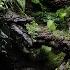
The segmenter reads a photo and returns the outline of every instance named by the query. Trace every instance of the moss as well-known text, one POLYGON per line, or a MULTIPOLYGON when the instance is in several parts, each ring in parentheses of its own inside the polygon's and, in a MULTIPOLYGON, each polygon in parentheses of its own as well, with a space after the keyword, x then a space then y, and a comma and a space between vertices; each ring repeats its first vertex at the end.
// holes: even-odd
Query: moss
POLYGON ((56 54, 53 52, 52 51, 51 47, 43 46, 40 51, 41 57, 42 55, 41 59, 45 60, 46 61, 44 61, 46 66, 49 67, 50 65, 50 69, 48 70, 53 69, 54 69, 59 66, 64 58, 65 54, 62 52, 58 54, 56 54), (44 58, 45 59, 43 59, 43 58, 44 58))

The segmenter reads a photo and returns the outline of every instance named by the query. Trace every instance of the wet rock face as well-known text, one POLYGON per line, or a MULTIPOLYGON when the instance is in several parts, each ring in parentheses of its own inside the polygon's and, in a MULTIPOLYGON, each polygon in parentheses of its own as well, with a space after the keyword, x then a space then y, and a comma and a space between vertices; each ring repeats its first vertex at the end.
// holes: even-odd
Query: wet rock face
POLYGON ((3 16, 7 22, 8 23, 15 23, 19 25, 23 25, 27 23, 30 23, 31 22, 33 18, 28 16, 25 16, 23 17, 10 10, 8 10, 4 16, 3 16))
POLYGON ((17 26, 13 24, 12 23, 11 28, 13 31, 14 31, 16 36, 17 36, 17 35, 23 39, 23 41, 26 41, 28 45, 32 46, 32 40, 25 30, 20 26, 20 27, 17 26))
MULTIPOLYGON (((14 66, 14 61, 15 63, 17 59, 18 60, 20 61, 18 62, 17 62, 20 66, 20 63, 18 63, 26 60, 22 59, 22 60, 18 58, 27 57, 25 56, 24 55, 29 52, 27 49, 29 46, 32 46, 32 40, 30 36, 24 26, 28 21, 30 23, 32 20, 32 18, 27 16, 22 17, 17 14, 16 13, 11 11, 12 10, 8 10, 5 15, 4 13, 0 18, 0 21, 1 25, 0 23, 1 29, 0 27, 1 32, 0 37, 1 41, 0 39, 0 43, 2 43, 1 40, 5 40, 6 42, 5 46, 3 43, 4 47, 4 49, 7 53, 4 55, 0 54, 0 68, 3 70, 13 70, 15 69, 11 69, 15 66, 12 67, 12 63, 14 66), (24 48, 25 46, 26 50, 24 48), (7 54, 7 58, 6 56, 7 54)), ((2 52, 2 50, 0 47, 0 52, 2 52)), ((1 47, 3 46, 1 45, 0 45, 1 47)), ((23 65, 22 63, 21 67, 23 65)))

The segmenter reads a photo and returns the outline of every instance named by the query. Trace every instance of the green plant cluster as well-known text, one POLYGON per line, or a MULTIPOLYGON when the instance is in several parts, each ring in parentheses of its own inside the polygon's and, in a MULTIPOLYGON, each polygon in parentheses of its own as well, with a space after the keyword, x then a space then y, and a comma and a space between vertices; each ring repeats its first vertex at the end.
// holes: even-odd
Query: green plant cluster
POLYGON ((23 0, 12 0, 13 2, 13 4, 12 5, 15 10, 13 11, 15 11, 21 15, 22 17, 24 15, 25 9, 25 2, 27 1, 23 0))
POLYGON ((25 11, 25 0, 0 0, 0 11, 5 11, 3 10, 11 9, 11 10, 16 12, 20 15, 23 16, 25 11))
POLYGON ((40 54, 41 52, 43 59, 45 57, 46 60, 47 58, 46 62, 47 60, 49 61, 45 63, 49 63, 47 64, 51 67, 48 69, 52 70, 50 69, 54 69, 54 67, 58 67, 64 58, 65 54, 62 52, 58 54, 55 54, 52 50, 52 48, 44 45, 43 44, 41 49, 40 50, 40 54))
POLYGON ((28 31, 28 32, 32 37, 33 38, 34 38, 39 34, 37 33, 40 29, 37 23, 33 20, 30 24, 28 24, 30 23, 26 24, 26 28, 28 31))
MULTIPOLYGON (((52 51, 52 48, 44 45, 40 45, 40 48, 36 49, 32 49, 38 47, 39 47, 39 45, 35 47, 35 46, 34 44, 34 48, 32 43, 33 41, 33 40, 35 40, 35 37, 38 36, 38 32, 41 31, 42 31, 40 27, 44 27, 43 28, 45 27, 43 26, 45 24, 46 25, 46 29, 49 29, 44 32, 49 33, 46 31, 51 31, 53 35, 57 38, 63 39, 64 38, 66 40, 70 40, 70 34, 67 29, 68 27, 67 25, 68 21, 67 21, 70 17, 70 7, 66 7, 61 9, 59 9, 55 12, 50 11, 46 8, 48 7, 44 7, 41 2, 41 1, 45 1, 43 0, 32 0, 33 5, 35 2, 35 5, 39 4, 40 5, 42 10, 40 12, 40 10, 37 12, 33 12, 33 10, 31 16, 32 16, 36 19, 32 19, 34 20, 30 23, 28 23, 24 26, 26 26, 27 32, 25 30, 23 25, 20 25, 21 23, 19 25, 19 17, 18 19, 18 23, 14 24, 16 23, 14 23, 9 24, 11 23, 8 24, 3 22, 5 21, 1 20, 0 23, 0 51, 6 54, 8 50, 9 50, 10 53, 8 53, 9 55, 11 52, 11 57, 12 55, 14 58, 14 62, 16 59, 16 62, 19 58, 21 59, 17 62, 20 62, 20 64, 22 59, 23 61, 24 57, 28 59, 35 60, 37 57, 39 60, 40 61, 45 61, 43 62, 47 64, 44 65, 48 65, 48 68, 46 69, 51 70, 55 70, 53 69, 60 65, 61 62, 64 58, 65 54, 63 52, 56 54, 52 51), (31 44, 31 49, 29 44, 29 43, 31 44), (64 29, 62 30, 60 32, 60 29, 64 29), (38 24, 41 23, 42 25, 38 24), (16 30, 14 31, 13 29, 14 29, 16 30), (65 29, 66 31, 66 32, 64 31, 65 29), (14 50, 14 53, 12 53, 13 52, 14 50), (16 57, 13 56, 15 56, 16 54, 16 57), (14 28, 12 27, 16 27, 14 28), (44 8, 46 9, 43 9, 44 8), (27 58, 28 57, 30 58, 27 58)), ((25 0, 4 0, 0 0, 0 10, 2 10, 6 8, 7 9, 9 9, 9 5, 11 9, 12 7, 12 11, 14 9, 18 12, 20 12, 20 15, 24 16, 23 15, 23 14, 25 10, 25 0), (13 5, 11 2, 11 1, 13 1, 13 5), (6 1, 10 1, 8 2, 6 1)), ((22 19, 23 18, 20 18, 21 20, 20 22, 22 22, 22 19)), ((37 42, 35 41, 33 42, 37 42)))
POLYGON ((57 30, 55 31, 53 31, 53 35, 58 38, 68 40, 70 40, 70 33, 66 31, 61 30, 63 31, 57 30))
MULTIPOLYGON (((70 15, 70 7, 66 7, 66 8, 59 9, 55 12, 43 11, 44 12, 40 11, 36 13, 33 13, 32 16, 33 16, 37 19, 36 20, 40 22, 40 20, 43 24, 44 23, 48 24, 48 20, 52 20, 53 23, 54 21, 53 26, 55 22, 57 29, 67 29, 68 28, 67 23, 67 19, 69 19, 70 15)), ((50 23, 49 22, 49 24, 50 24, 50 23)))

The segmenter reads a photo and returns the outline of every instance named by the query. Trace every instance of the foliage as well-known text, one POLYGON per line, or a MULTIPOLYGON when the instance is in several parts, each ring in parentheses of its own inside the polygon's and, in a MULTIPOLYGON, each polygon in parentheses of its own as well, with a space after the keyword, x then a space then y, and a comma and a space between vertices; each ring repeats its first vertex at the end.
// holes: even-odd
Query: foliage
POLYGON ((58 15, 61 19, 65 19, 64 18, 67 14, 66 10, 63 9, 57 10, 56 15, 57 13, 57 17, 58 15))
POLYGON ((25 0, 0 0, 0 9, 1 11, 6 9, 7 10, 9 8, 14 11, 16 12, 22 16, 24 15, 25 9, 25 0), (16 10, 14 10, 14 9, 15 9, 16 10))
POLYGON ((40 48, 40 53, 43 54, 42 58, 44 58, 44 55, 46 60, 44 61, 49 64, 48 65, 50 66, 50 69, 52 66, 52 69, 59 66, 64 58, 65 54, 62 52, 58 54, 55 54, 52 50, 52 48, 47 46, 43 45, 41 49, 40 48), (49 60, 48 61, 48 62, 45 61, 49 60))
POLYGON ((40 3, 40 1, 38 0, 32 0, 32 2, 36 4, 40 3))
POLYGON ((25 11, 25 0, 17 0, 18 4, 22 10, 23 11, 25 11))
POLYGON ((55 31, 56 30, 56 26, 54 22, 55 21, 49 20, 47 22, 47 28, 51 31, 55 31))
POLYGON ((58 66, 59 66, 62 61, 64 58, 65 55, 62 51, 61 53, 57 55, 52 52, 50 52, 48 56, 50 63, 50 64, 53 63, 53 65, 58 66))
POLYGON ((56 15, 57 13, 57 16, 61 18, 61 19, 69 16, 70 15, 69 11, 70 13, 70 7, 65 7, 67 8, 64 8, 57 10, 56 15))
MULTIPOLYGON (((44 23, 47 27, 46 30, 48 28, 49 31, 52 31, 52 33, 55 37, 64 40, 62 39, 69 40, 70 40, 70 34, 68 30, 68 21, 67 21, 70 17, 70 6, 66 6, 66 7, 58 9, 54 12, 50 11, 49 10, 46 6, 46 9, 42 10, 43 11, 38 10, 37 12, 32 12, 32 16, 36 18, 35 19, 39 24, 40 22, 39 26, 41 23, 43 28, 44 23)), ((58 67, 63 60, 65 56, 66 55, 62 52, 56 55, 52 50, 51 47, 46 46, 42 46, 41 50, 40 48, 40 53, 41 59, 39 59, 44 61, 45 59, 45 63, 49 63, 46 65, 50 66, 50 68, 52 67, 52 68, 52 69, 51 69, 47 69, 50 70, 55 69, 53 69, 53 67, 58 67), (50 63, 47 62, 48 60, 49 62, 50 63)), ((45 0, 40 0, 42 1, 39 0, 41 4, 42 4, 41 1, 43 2, 45 0)), ((45 8, 44 5, 43 8, 45 8)), ((54 6, 53 9, 54 11, 54 6)))
POLYGON ((70 40, 70 33, 68 31, 64 31, 56 30, 57 31, 53 31, 53 35, 58 38, 60 37, 62 40, 64 38, 66 40, 70 40))
POLYGON ((39 34, 37 33, 40 29, 37 23, 33 20, 30 24, 26 24, 26 28, 28 31, 28 32, 32 37, 33 38, 34 38, 39 34))
POLYGON ((14 12, 15 11, 21 15, 22 17, 24 15, 25 9, 25 0, 13 0, 13 5, 12 3, 14 10, 15 8, 14 12))
MULTIPOLYGON (((6 54, 7 58, 9 54, 9 56, 13 61, 13 62, 17 61, 18 62, 22 64, 23 63, 21 63, 23 59, 27 60, 27 62, 27 63, 31 61, 28 61, 29 60, 34 61, 32 62, 40 60, 39 61, 40 64, 41 62, 44 66, 44 62, 48 67, 47 70, 54 70, 55 67, 59 66, 62 61, 64 58, 65 54, 63 52, 56 54, 53 52, 52 47, 53 46, 48 47, 47 45, 49 44, 43 45, 41 45, 45 43, 40 43, 40 44, 35 41, 37 35, 38 37, 38 33, 43 31, 44 34, 45 31, 45 34, 51 34, 47 31, 51 31, 53 35, 57 38, 60 38, 60 40, 63 39, 61 40, 65 39, 65 41, 68 40, 66 41, 70 40, 70 34, 68 30, 67 29, 66 30, 67 26, 68 21, 67 21, 70 17, 70 7, 67 7, 59 9, 54 12, 50 11, 49 10, 46 5, 44 8, 43 1, 48 1, 46 0, 32 0, 32 4, 38 5, 36 4, 39 4, 40 5, 42 10, 40 11, 39 9, 37 12, 33 12, 32 10, 32 15, 29 16, 33 16, 35 18, 32 22, 28 23, 27 23, 28 21, 23 21, 28 19, 26 15, 25 19, 23 17, 18 18, 18 17, 14 19, 17 19, 17 23, 16 24, 13 20, 11 21, 6 21, 6 19, 0 19, 0 52, 6 54), (44 24, 46 25, 46 29, 49 29, 47 30, 43 30, 44 28, 44 24), (56 29, 64 29, 67 31, 62 30, 62 31, 56 29), (27 24, 24 27, 24 22, 26 22, 27 24), (42 24, 37 24, 40 22, 42 24), (34 42, 32 41, 35 40, 34 42), (27 29, 27 33, 26 31, 27 29)), ((4 10, 5 9, 10 9, 15 12, 15 10, 17 14, 18 12, 22 17, 23 15, 25 11, 25 1, 27 0, 0 0, 0 11, 4 10)), ((54 46, 58 47, 57 46, 57 45, 61 47, 62 47, 63 44, 61 44, 61 46, 58 44, 54 46)), ((63 49, 68 49, 66 48, 65 48, 63 49)), ((11 18, 12 20, 12 15, 11 18)), ((22 65, 19 64, 20 66, 22 65)), ((13 64, 12 62, 11 64, 13 64)), ((15 63, 17 64, 19 63, 15 63)), ((68 52, 69 54, 69 51, 68 52)), ((18 67, 20 68, 19 66, 18 67)))
POLYGON ((47 23, 47 20, 55 20, 56 16, 55 13, 44 11, 45 12, 39 11, 40 12, 33 13, 32 17, 33 16, 37 18, 40 18, 39 21, 43 21, 43 23, 47 23))
POLYGON ((69 60, 66 64, 65 62, 62 64, 57 68, 54 70, 61 70, 59 69, 63 70, 61 69, 70 70, 70 65, 69 60))
POLYGON ((67 22, 68 24, 67 20, 69 19, 70 13, 69 14, 70 10, 70 7, 65 7, 67 8, 58 9, 56 12, 52 13, 54 12, 44 11, 40 11, 32 14, 32 16, 34 16, 39 23, 41 21, 43 23, 47 23, 49 21, 47 20, 51 20, 55 23, 56 23, 57 30, 58 29, 67 29, 68 27, 67 22))
POLYGON ((47 53, 51 52, 52 48, 44 45, 42 45, 42 49, 41 47, 42 52, 47 53))
POLYGON ((6 0, 0 0, 0 11, 3 10, 5 10, 7 5, 5 4, 6 0))

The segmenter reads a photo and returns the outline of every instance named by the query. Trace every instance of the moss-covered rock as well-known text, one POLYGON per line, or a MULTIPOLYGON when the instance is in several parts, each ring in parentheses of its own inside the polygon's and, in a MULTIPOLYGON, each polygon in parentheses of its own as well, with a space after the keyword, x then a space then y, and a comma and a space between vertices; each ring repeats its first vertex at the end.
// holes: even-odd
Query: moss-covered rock
POLYGON ((42 48, 40 50, 40 55, 41 59, 40 57, 41 61, 44 61, 45 65, 45 67, 46 65, 48 70, 52 70, 59 66, 63 60, 65 55, 63 52, 62 52, 58 54, 54 54, 56 53, 52 52, 52 48, 47 46, 42 46, 42 48), (50 67, 50 68, 49 69, 49 67, 50 67))

